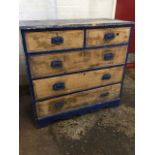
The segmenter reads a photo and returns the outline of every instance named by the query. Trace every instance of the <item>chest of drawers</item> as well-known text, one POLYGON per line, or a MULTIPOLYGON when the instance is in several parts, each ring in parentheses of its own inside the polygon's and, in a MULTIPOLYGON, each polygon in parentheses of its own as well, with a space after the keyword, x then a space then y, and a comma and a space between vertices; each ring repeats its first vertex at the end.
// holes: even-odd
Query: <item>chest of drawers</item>
POLYGON ((86 19, 84 20, 69 20, 47 21, 24 21, 20 24, 23 46, 25 54, 27 70, 31 92, 34 118, 38 127, 44 126, 53 121, 64 119, 77 115, 80 115, 89 112, 95 111, 102 108, 115 106, 119 105, 124 77, 125 65, 126 65, 128 49, 131 31, 132 23, 127 21, 104 19, 86 19))

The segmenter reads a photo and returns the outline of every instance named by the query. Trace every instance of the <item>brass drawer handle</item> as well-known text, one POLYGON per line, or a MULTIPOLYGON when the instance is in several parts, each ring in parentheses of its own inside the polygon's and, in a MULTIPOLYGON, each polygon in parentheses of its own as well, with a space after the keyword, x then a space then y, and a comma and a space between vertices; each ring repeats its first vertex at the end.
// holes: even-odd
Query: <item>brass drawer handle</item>
POLYGON ((63 83, 57 83, 53 85, 53 90, 57 90, 55 91, 65 89, 65 84, 63 83))
POLYGON ((115 37, 115 33, 106 33, 104 36, 104 40, 108 41, 114 39, 115 37))
POLYGON ((55 69, 58 69, 63 67, 63 65, 62 61, 58 60, 53 61, 51 63, 51 67, 55 69))
POLYGON ((56 36, 58 37, 55 37, 51 38, 51 43, 57 45, 63 44, 64 40, 62 37, 56 36))
POLYGON ((104 59, 105 61, 112 60, 114 58, 114 54, 112 53, 108 53, 104 54, 104 59))
POLYGON ((105 97, 109 95, 109 92, 107 92, 100 94, 101 99, 103 97, 105 97))
POLYGON ((57 102, 59 103, 55 103, 53 106, 53 108, 58 110, 62 108, 64 105, 64 103, 62 102, 57 102))
POLYGON ((102 76, 102 80, 109 80, 111 77, 111 75, 109 74, 105 74, 102 76))

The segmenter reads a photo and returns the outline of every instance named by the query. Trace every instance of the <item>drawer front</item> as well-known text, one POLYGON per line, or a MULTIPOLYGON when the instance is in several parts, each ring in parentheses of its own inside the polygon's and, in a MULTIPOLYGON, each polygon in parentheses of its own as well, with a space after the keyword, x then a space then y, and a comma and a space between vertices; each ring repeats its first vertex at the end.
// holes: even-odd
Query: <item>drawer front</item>
POLYGON ((43 77, 52 75, 61 74, 69 72, 74 72, 88 69, 100 67, 104 67, 112 65, 124 64, 125 62, 126 54, 127 50, 127 46, 123 46, 121 47, 109 48, 97 49, 82 51, 75 52, 57 53, 42 55, 31 56, 29 59, 32 76, 35 78, 39 77, 43 77))
POLYGON ((116 85, 107 86, 95 89, 74 94, 56 98, 54 99, 50 99, 45 101, 39 102, 36 103, 36 106, 38 118, 46 117, 52 115, 60 113, 65 112, 79 108, 86 107, 84 106, 89 106, 95 104, 99 104, 108 101, 118 99, 119 97, 121 85, 119 84, 114 84, 116 85))
POLYGON ((120 82, 122 79, 123 68, 122 66, 120 67, 116 67, 105 69, 92 71, 80 73, 73 74, 56 77, 43 79, 35 80, 33 80, 33 83, 35 95, 36 99, 42 99, 48 97, 56 96, 66 94, 73 92, 79 91, 95 87, 113 83, 120 82))
POLYGON ((115 44, 128 43, 129 40, 130 28, 108 28, 104 29, 97 29, 87 30, 86 33, 86 46, 89 47, 101 46, 106 45, 115 44))
POLYGON ((26 40, 27 48, 28 52, 48 51, 53 50, 69 49, 74 48, 82 48, 83 46, 83 31, 81 30, 70 30, 66 31, 55 31, 37 32, 26 32, 25 36, 26 40))

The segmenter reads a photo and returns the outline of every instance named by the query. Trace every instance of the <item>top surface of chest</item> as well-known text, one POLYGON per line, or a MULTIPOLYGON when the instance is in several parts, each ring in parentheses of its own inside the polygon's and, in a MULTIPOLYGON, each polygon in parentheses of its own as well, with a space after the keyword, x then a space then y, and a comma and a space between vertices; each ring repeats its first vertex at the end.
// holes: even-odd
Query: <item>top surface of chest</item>
POLYGON ((20 28, 23 29, 38 29, 51 28, 55 28, 70 27, 88 27, 105 26, 113 26, 132 25, 132 22, 128 21, 121 20, 107 19, 69 19, 65 20, 36 20, 24 21, 20 21, 20 28))

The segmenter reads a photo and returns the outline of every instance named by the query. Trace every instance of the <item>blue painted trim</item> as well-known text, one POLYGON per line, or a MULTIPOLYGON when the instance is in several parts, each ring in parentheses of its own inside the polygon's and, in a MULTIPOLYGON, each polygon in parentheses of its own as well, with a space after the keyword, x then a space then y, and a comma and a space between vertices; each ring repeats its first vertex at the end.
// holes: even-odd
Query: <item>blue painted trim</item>
POLYGON ((76 51, 79 52, 84 49, 82 48, 77 48, 75 49, 65 49, 59 50, 45 51, 32 52, 28 53, 30 52, 27 53, 29 56, 38 55, 50 54, 55 53, 61 53, 74 51, 72 52, 76 51))
POLYGON ((98 46, 86 47, 85 49, 89 50, 94 49, 106 48, 110 48, 123 46, 127 46, 129 44, 127 43, 123 43, 119 44, 112 44, 108 45, 98 46))
MULTIPOLYGON (((123 43, 121 44, 117 44, 105 45, 101 46, 89 47, 82 48, 68 49, 58 50, 44 51, 32 52, 28 53, 28 52, 26 53, 30 56, 35 55, 48 54, 55 53, 59 53, 60 51, 60 53, 64 52, 68 52, 73 51, 71 52, 76 51, 80 51, 86 49, 87 50, 91 49, 89 50, 93 49, 108 48, 117 47, 122 46, 126 46, 129 44, 127 43, 123 43)), ((85 42, 84 44, 86 44, 85 42)))
POLYGON ((84 43, 83 47, 85 50, 86 46, 86 29, 84 29, 84 43))
POLYGON ((59 74, 61 73, 58 74, 46 76, 42 77, 32 78, 32 80, 37 80, 50 78, 54 77, 58 77, 66 75, 78 74, 81 73, 94 71, 99 70, 111 68, 120 67, 125 65, 123 64, 117 64, 119 65, 108 66, 96 68, 87 69, 74 72, 69 72, 67 73, 68 72, 64 73, 59 74))
POLYGON ((27 74, 29 85, 29 87, 32 99, 32 109, 34 121, 36 121, 38 119, 37 116, 36 108, 35 103, 36 103, 35 100, 34 90, 32 82, 32 79, 30 71, 30 66, 28 60, 28 56, 26 51, 27 51, 26 47, 26 43, 24 34, 22 32, 21 30, 22 41, 25 57, 26 69, 27 67, 26 72, 27 70, 27 74))
POLYGON ((122 97, 123 87, 126 73, 126 67, 128 58, 129 50, 130 43, 131 39, 132 27, 130 27, 130 34, 127 48, 127 51, 125 63, 123 68, 123 72, 122 83, 120 93, 120 99, 122 97))
POLYGON ((58 120, 62 120, 71 118, 71 117, 85 114, 89 112, 94 112, 98 110, 100 110, 104 108, 113 107, 117 107, 119 105, 120 99, 112 101, 109 102, 106 102, 102 103, 89 106, 74 110, 59 114, 52 116, 47 117, 42 119, 37 120, 36 125, 39 128, 47 126, 50 123, 58 120))
POLYGON ((102 85, 90 88, 84 90, 80 90, 69 93, 59 95, 46 97, 47 98, 37 99, 36 98, 36 102, 39 102, 47 100, 52 99, 59 97, 62 97, 70 95, 77 93, 83 92, 95 89, 108 86, 121 83, 123 81, 119 81, 119 82, 112 83, 104 85, 102 85))

